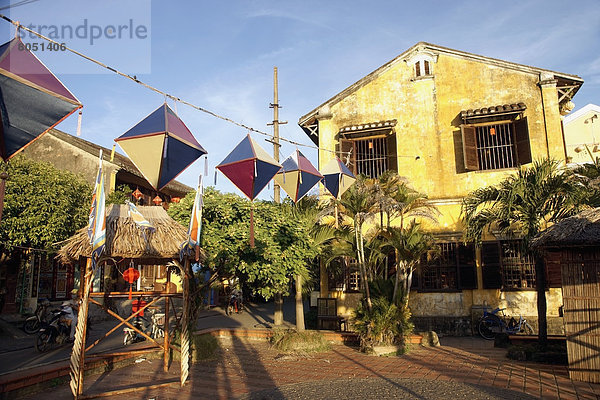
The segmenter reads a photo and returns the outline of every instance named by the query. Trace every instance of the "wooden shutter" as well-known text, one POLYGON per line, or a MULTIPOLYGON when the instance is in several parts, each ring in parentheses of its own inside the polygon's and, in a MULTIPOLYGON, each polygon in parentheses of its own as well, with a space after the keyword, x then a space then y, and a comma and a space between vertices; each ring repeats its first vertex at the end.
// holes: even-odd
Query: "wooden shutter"
POLYGON ((482 263, 483 285, 483 289, 498 289, 502 287, 501 260, 500 246, 498 242, 482 243, 481 253, 482 263))
POLYGON ((559 251, 548 251, 544 259, 546 270, 547 277, 546 281, 548 287, 555 288, 562 287, 561 268, 561 258, 562 253, 559 251))
POLYGON ((516 147, 517 159, 519 165, 527 164, 532 162, 532 158, 528 130, 527 118, 525 117, 514 122, 515 134, 515 143, 516 147))
POLYGON ((338 143, 336 146, 336 151, 337 155, 348 167, 352 172, 356 174, 356 149, 353 141, 348 139, 340 138, 338 143), (350 152, 350 157, 347 156, 350 152))
POLYGON ((397 134, 393 133, 386 137, 387 155, 387 170, 398 171, 398 167, 397 146, 396 135, 397 134))
POLYGON ((473 244, 466 244, 468 245, 458 244, 458 251, 459 289, 477 289, 477 279, 475 257, 475 248, 473 244))
POLYGON ((460 124, 461 129, 463 149, 464 165, 466 170, 479 170, 479 166, 477 148, 476 130, 475 126, 460 124))

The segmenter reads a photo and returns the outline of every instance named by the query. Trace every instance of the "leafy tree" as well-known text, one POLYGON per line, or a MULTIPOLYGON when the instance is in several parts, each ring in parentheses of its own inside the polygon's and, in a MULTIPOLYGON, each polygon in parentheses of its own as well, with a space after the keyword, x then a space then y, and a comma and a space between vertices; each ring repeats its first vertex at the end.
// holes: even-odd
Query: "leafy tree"
POLYGON ((13 246, 20 246, 45 249, 52 249, 55 243, 62 241, 68 238, 87 223, 92 189, 83 179, 70 172, 57 169, 49 163, 39 162, 27 159, 21 156, 16 156, 8 163, 2 163, 2 170, 8 173, 3 215, 0 225, 0 239, 4 252, 8 251, 13 246))
MULTIPOLYGON (((305 273, 307 262, 316 256, 316 251, 312 244, 310 233, 300 225, 296 219, 291 217, 290 205, 282 205, 271 202, 259 201, 252 203, 234 194, 222 193, 208 186, 205 190, 203 212, 203 224, 201 236, 201 246, 206 255, 205 266, 211 270, 215 276, 226 278, 236 275, 255 295, 259 295, 268 300, 278 292, 288 293, 290 285, 290 277, 300 273, 305 273), (250 207, 254 208, 255 248, 249 246, 249 219, 250 207)), ((171 205, 168 211, 171 216, 185 226, 189 224, 194 195, 192 192, 178 203, 171 205)))
POLYGON ((554 222, 577 211, 583 197, 580 184, 554 160, 546 159, 534 162, 529 168, 523 166, 513 175, 508 177, 499 184, 478 189, 472 192, 463 199, 462 212, 466 226, 465 240, 480 243, 485 231, 499 230, 502 234, 521 238, 524 251, 535 259, 535 269, 540 345, 545 346, 547 342, 547 324, 546 315, 547 307, 545 293, 546 281, 543 261, 530 245, 532 241, 550 222, 554 222))

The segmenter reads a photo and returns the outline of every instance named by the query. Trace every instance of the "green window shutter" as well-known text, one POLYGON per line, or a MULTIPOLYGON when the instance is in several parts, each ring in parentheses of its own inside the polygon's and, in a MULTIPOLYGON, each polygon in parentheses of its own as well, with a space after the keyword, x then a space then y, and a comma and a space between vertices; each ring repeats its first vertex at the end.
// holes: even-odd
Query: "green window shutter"
POLYGON ((484 289, 498 289, 502 287, 501 260, 501 256, 499 244, 498 242, 488 242, 482 244, 481 250, 482 264, 483 286, 484 289))
POLYGON ((514 122, 515 132, 515 139, 517 158, 519 165, 527 164, 532 162, 532 158, 528 130, 527 118, 525 117, 514 122))
POLYGON ((461 124, 460 126, 461 130, 463 149, 464 165, 465 169, 470 170, 479 170, 479 166, 477 148, 476 129, 474 126, 461 124))
POLYGON ((356 174, 356 150, 353 141, 348 139, 340 138, 338 144, 336 144, 336 153, 339 158, 345 163, 352 172, 356 174))
POLYGON ((387 170, 396 171, 397 173, 398 169, 397 145, 396 135, 395 132, 386 137, 387 153, 387 170))
POLYGON ((475 256, 475 247, 473 243, 465 245, 461 244, 458 245, 459 289, 477 289, 477 280, 475 256))
POLYGON ((557 288, 562 287, 561 266, 562 253, 559 251, 548 251, 544 259, 546 270, 547 277, 546 281, 548 287, 553 288, 557 288))

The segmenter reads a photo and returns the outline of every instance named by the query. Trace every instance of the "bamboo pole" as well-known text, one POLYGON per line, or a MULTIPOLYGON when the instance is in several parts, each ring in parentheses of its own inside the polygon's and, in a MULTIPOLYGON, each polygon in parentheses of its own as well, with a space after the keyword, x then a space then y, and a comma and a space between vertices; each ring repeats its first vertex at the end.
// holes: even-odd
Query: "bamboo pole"
POLYGON ((92 262, 91 258, 87 258, 85 270, 82 276, 80 287, 83 287, 83 291, 81 304, 79 308, 75 339, 73 346, 70 362, 71 372, 71 378, 70 387, 75 399, 77 399, 83 394, 83 386, 85 358, 85 344, 87 329, 87 319, 89 303, 89 295, 91 286, 93 279, 93 272, 91 266, 92 262))
POLYGON ((187 258, 184 273, 182 274, 183 282, 183 307, 181 319, 181 346, 180 357, 181 383, 183 387, 189 375, 190 342, 189 321, 189 308, 190 304, 189 283, 189 278, 188 273, 190 260, 187 258))
MULTIPOLYGON (((164 362, 163 367, 164 372, 168 372, 169 360, 169 304, 168 299, 165 299, 164 328, 164 346, 163 344, 164 350, 163 358, 164 362)), ((166 278, 166 292, 168 293, 170 290, 170 272, 167 271, 166 278)))

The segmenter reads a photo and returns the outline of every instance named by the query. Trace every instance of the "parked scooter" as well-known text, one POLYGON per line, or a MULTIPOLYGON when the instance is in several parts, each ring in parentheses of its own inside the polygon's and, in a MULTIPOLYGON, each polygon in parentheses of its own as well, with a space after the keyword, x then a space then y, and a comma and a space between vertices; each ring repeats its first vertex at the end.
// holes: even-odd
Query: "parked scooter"
MULTIPOLYGON (((155 310, 150 310, 151 318, 149 322, 143 315, 143 312, 139 313, 131 322, 132 325, 152 338, 158 341, 164 338, 164 323, 165 313, 156 313, 155 310)), ((126 346, 130 344, 147 340, 144 336, 129 327, 123 328, 124 334, 123 344, 126 346)), ((132 305, 132 313, 137 311, 145 306, 146 302, 140 299, 133 302, 132 305)))
MULTIPOLYGON (((69 342, 69 338, 71 329, 66 317, 69 312, 63 308, 64 309, 54 310, 52 312, 52 316, 49 322, 41 321, 40 324, 41 326, 35 342, 35 347, 38 352, 44 352, 56 346, 69 342)), ((70 322, 75 324, 75 321, 70 322)))
POLYGON ((48 322, 48 309, 50 306, 50 301, 45 298, 38 300, 37 307, 34 314, 25 320, 23 326, 23 330, 28 334, 32 334, 37 333, 40 329, 42 321, 48 322))

